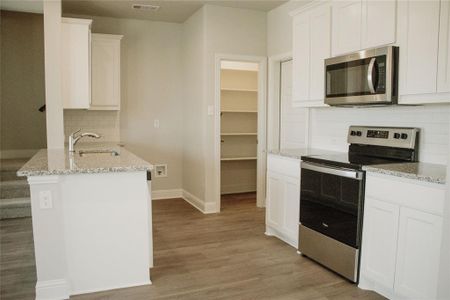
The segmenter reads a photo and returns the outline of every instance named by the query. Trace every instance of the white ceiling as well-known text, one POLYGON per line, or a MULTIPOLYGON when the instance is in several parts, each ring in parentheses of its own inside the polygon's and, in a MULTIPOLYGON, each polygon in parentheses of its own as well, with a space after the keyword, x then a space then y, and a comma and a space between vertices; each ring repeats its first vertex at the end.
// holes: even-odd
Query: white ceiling
POLYGON ((146 20, 172 22, 182 23, 201 7, 205 4, 210 4, 229 7, 250 9, 262 11, 268 11, 288 1, 286 0, 198 0, 194 1, 190 0, 164 0, 160 1, 146 0, 62 0, 63 6, 63 14, 70 15, 82 15, 105 16, 119 18, 146 19, 146 20), (132 4, 143 4, 160 5, 159 11, 141 10, 136 10, 132 8, 132 4))

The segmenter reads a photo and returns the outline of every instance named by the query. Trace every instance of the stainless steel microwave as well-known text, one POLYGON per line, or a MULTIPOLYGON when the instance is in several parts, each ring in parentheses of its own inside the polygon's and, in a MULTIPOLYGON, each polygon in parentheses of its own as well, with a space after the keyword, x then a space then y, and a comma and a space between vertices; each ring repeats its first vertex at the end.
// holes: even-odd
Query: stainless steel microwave
POLYGON ((398 47, 390 46, 385 47, 370 49, 342 56, 330 58, 325 60, 325 103, 332 106, 382 105, 397 104, 398 47))

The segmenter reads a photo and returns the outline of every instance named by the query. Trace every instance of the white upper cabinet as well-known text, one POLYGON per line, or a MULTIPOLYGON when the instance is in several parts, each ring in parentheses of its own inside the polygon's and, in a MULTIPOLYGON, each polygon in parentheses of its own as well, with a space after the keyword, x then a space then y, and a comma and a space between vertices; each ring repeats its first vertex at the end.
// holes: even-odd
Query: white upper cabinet
POLYGON ((385 0, 381 1, 373 0, 353 0, 341 1, 337 0, 333 2, 333 13, 332 11, 333 20, 332 29, 333 27, 332 38, 333 42, 332 47, 333 56, 336 56, 365 49, 394 43, 396 40, 396 0, 385 0))
POLYGON ((324 5, 311 11, 309 20, 310 26, 310 90, 309 101, 315 101, 320 104, 323 104, 324 95, 325 93, 324 88, 325 84, 324 61, 325 59, 330 57, 331 53, 331 7, 328 5, 324 5))
MULTIPOLYGON (((440 2, 435 0, 424 1, 408 0, 398 2, 398 43, 400 47, 399 78, 399 103, 409 103, 414 100, 404 96, 436 93, 437 81, 437 66, 439 31, 440 2)), ((424 102, 421 98, 420 103, 424 102)))
POLYGON ((331 9, 330 4, 326 3, 298 13, 294 16, 293 25, 293 105, 305 107, 324 106, 324 60, 331 56, 331 9))
POLYGON ((332 8, 333 21, 332 22, 332 52, 333 56, 337 56, 343 54, 360 50, 361 48, 361 24, 362 0, 352 0, 350 1, 333 1, 332 8))
POLYGON ((62 18, 62 30, 61 28, 62 40, 61 55, 62 59, 61 78, 63 106, 64 109, 89 109, 91 96, 90 43, 90 27, 93 20, 69 18, 62 18))
POLYGON ((299 15, 294 17, 293 24, 293 100, 292 98, 293 105, 299 106, 309 100, 309 88, 310 50, 309 18, 309 17, 306 13, 305 15, 299 15))
POLYGON ((390 0, 376 1, 372 0, 362 0, 362 31, 361 35, 362 41, 362 48, 365 49, 395 43, 396 39, 396 0, 390 0))
POLYGON ((449 94, 450 90, 450 1, 441 1, 440 18, 439 41, 438 68, 438 75, 437 92, 440 93, 444 92, 449 94))
POLYGON ((99 34, 92 34, 92 101, 90 107, 93 110, 120 110, 120 84, 120 44, 122 36, 121 35, 99 34))

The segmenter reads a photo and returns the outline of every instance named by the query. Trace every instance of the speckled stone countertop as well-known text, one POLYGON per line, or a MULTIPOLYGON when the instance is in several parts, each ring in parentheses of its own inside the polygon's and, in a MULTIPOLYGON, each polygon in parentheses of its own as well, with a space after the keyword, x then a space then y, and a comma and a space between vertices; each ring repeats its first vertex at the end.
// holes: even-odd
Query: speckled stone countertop
POLYGON ((337 154, 340 152, 336 152, 327 150, 312 148, 294 148, 292 149, 271 150, 270 149, 269 154, 277 155, 297 159, 301 159, 302 156, 323 155, 337 154))
POLYGON ((434 183, 442 184, 446 184, 446 166, 437 164, 423 163, 418 162, 416 163, 403 163, 389 164, 366 166, 362 168, 368 172, 378 173, 401 177, 434 183))
POLYGON ((80 143, 75 146, 76 152, 70 156, 67 148, 63 149, 42 149, 29 160, 17 173, 18 176, 34 176, 57 175, 65 175, 85 173, 89 174, 98 173, 144 171, 152 170, 153 166, 149 163, 138 157, 116 143, 80 143), (109 154, 89 154, 85 156, 81 156, 79 150, 113 150, 118 152, 119 156, 113 156, 109 154))

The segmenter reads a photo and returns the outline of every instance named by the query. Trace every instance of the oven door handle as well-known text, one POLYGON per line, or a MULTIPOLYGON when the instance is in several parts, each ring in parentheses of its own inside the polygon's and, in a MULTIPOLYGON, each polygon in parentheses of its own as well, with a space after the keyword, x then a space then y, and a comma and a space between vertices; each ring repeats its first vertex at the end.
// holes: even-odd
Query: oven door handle
POLYGON ((305 169, 318 172, 344 177, 353 179, 358 180, 362 180, 363 178, 363 172, 344 168, 336 168, 322 165, 305 162, 302 161, 301 166, 302 169, 305 169))

